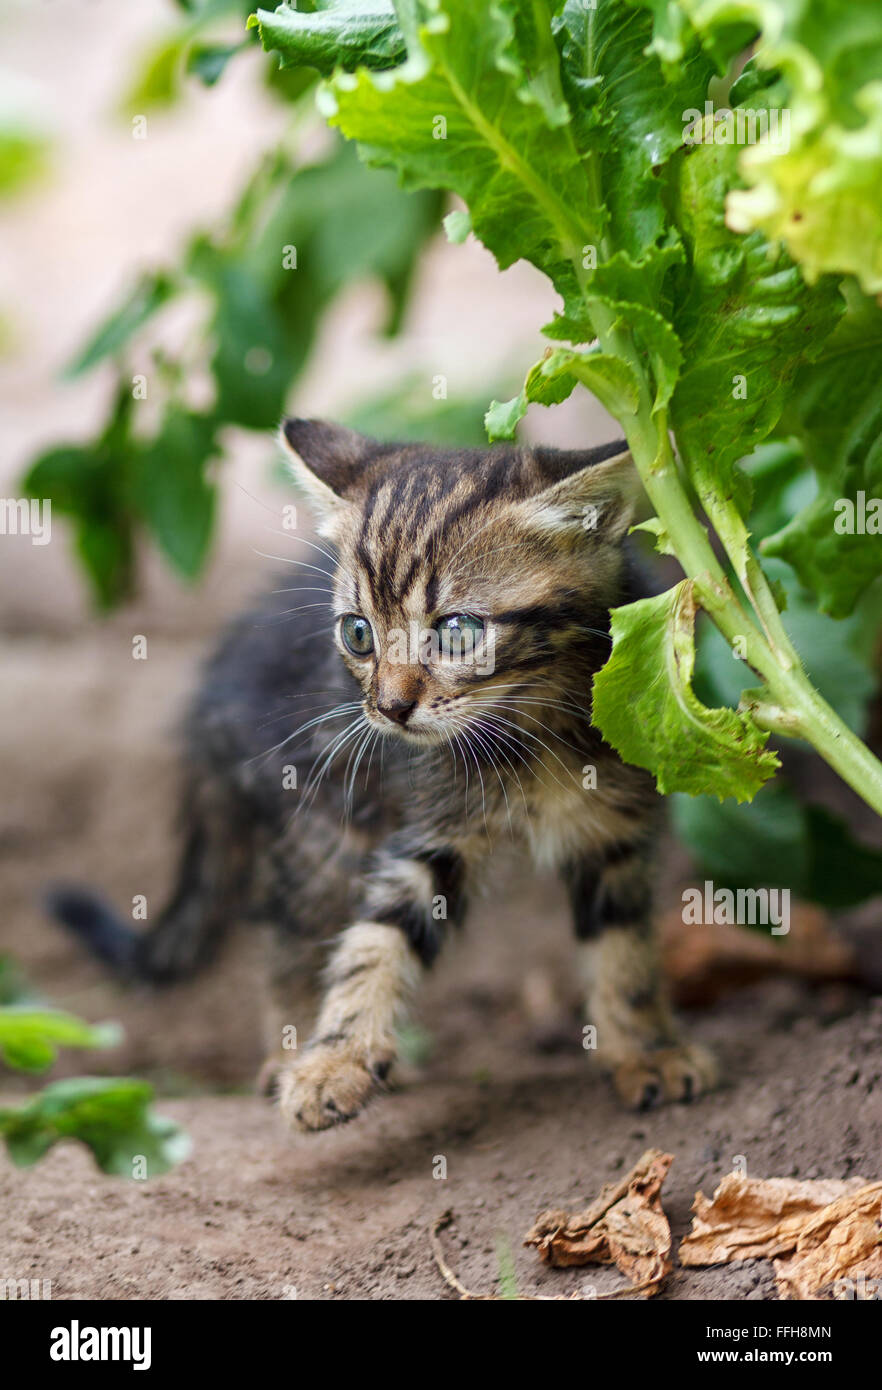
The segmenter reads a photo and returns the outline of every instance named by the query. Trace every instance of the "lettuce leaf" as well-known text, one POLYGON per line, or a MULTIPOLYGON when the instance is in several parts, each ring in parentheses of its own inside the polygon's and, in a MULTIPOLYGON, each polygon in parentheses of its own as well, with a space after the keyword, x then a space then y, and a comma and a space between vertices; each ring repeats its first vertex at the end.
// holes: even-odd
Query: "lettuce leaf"
POLYGON ((358 5, 318 5, 314 12, 303 12, 284 4, 274 11, 259 9, 248 21, 248 28, 258 27, 264 47, 278 51, 281 67, 311 67, 328 76, 337 66, 350 70, 359 65, 380 70, 396 66, 406 58, 405 40, 390 0, 366 0, 358 5))
POLYGON ((396 169, 405 188, 443 187, 459 194, 468 204, 473 232, 494 254, 501 269, 524 257, 547 272, 560 288, 575 290, 584 244, 598 242, 604 222, 603 210, 592 199, 569 125, 560 123, 559 103, 536 97, 535 83, 529 78, 530 63, 518 55, 513 5, 501 1, 478 5, 462 0, 427 0, 418 42, 404 65, 384 74, 360 68, 354 73, 336 72, 319 95, 325 115, 348 137, 360 142, 367 162, 396 169))
POLYGON ((667 592, 612 611, 613 656, 594 681, 593 716, 604 734, 626 760, 653 771, 660 792, 680 791, 749 800, 779 765, 776 754, 766 749, 768 734, 759 730, 746 714, 726 708, 708 709, 699 701, 692 687, 695 660, 694 631, 696 611, 691 581, 685 580, 667 592))
POLYGON ((817 596, 822 611, 841 618, 851 613, 859 597, 882 572, 882 308, 851 291, 849 312, 826 343, 820 356, 798 373, 784 423, 803 443, 806 458, 818 479, 817 496, 782 529, 762 543, 763 552, 790 562, 803 584, 817 596))
POLYGON ((728 224, 737 232, 760 230, 771 239, 780 239, 810 281, 825 273, 854 274, 868 295, 882 291, 882 72, 882 8, 873 0, 728 0, 641 0, 655 14, 653 48, 665 56, 669 71, 676 71, 689 52, 688 41, 694 31, 707 52, 716 58, 722 69, 750 39, 756 37, 755 65, 776 78, 774 102, 784 118, 778 140, 762 139, 742 149, 738 166, 748 188, 731 190, 727 203, 728 224))

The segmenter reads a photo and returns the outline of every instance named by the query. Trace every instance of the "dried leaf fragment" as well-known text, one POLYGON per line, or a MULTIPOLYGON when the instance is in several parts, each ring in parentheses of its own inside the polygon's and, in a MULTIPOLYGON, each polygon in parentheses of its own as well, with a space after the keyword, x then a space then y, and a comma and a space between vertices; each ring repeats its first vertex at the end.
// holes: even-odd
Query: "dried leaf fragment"
POLYGON ((673 1160, 672 1156, 655 1149, 648 1149, 627 1176, 615 1183, 605 1185, 597 1199, 583 1212, 570 1213, 560 1210, 549 1210, 540 1214, 525 1239, 525 1245, 535 1247, 544 1263, 559 1267, 597 1263, 614 1263, 647 1298, 658 1290, 671 1269, 671 1232, 660 1198, 661 1188, 673 1160))
POLYGON ((866 1179, 800 1181, 788 1178, 752 1179, 733 1173, 724 1177, 710 1201, 699 1190, 693 1202, 693 1224, 678 1251, 680 1263, 687 1266, 702 1266, 784 1254, 795 1249, 799 1235, 810 1218, 831 1203, 865 1185, 866 1179))
POLYGON ((722 1180, 711 1202, 699 1191, 693 1204, 693 1226, 678 1250, 681 1264, 691 1266, 718 1264, 760 1257, 773 1257, 778 1290, 784 1299, 819 1299, 848 1296, 860 1299, 878 1297, 882 1291, 882 1182, 869 1182, 865 1179, 802 1181, 791 1179, 748 1179, 732 1173, 722 1180))
POLYGON ((782 1298, 804 1300, 850 1297, 860 1300, 879 1298, 882 1294, 882 1182, 874 1182, 824 1207, 804 1228, 798 1239, 795 1253, 788 1259, 775 1260, 776 1279, 782 1298))

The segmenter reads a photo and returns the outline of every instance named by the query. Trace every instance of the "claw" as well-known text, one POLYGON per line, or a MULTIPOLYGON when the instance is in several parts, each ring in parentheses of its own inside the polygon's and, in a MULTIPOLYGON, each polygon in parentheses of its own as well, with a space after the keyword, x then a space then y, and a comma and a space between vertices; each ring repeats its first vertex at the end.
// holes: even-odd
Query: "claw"
POLYGON ((382 1058, 372 1062, 348 1048, 336 1043, 313 1047, 300 1059, 281 1073, 279 1092, 280 1109, 286 1120, 295 1127, 308 1132, 325 1129, 348 1122, 358 1114, 380 1088, 391 1067, 393 1058, 382 1058))
POLYGON ((712 1054, 701 1046, 684 1044, 646 1053, 638 1053, 615 1069, 613 1082, 626 1105, 644 1112, 665 1101, 691 1102, 701 1094, 716 1087, 718 1079, 718 1069, 712 1054))

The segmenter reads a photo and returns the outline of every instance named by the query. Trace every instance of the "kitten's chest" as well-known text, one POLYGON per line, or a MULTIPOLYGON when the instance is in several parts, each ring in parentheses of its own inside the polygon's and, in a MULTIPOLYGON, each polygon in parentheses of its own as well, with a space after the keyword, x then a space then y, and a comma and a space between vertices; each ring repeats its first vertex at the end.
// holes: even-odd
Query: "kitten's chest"
POLYGON ((507 847, 537 870, 557 870, 580 859, 602 855, 608 845, 630 841, 655 802, 650 779, 639 769, 626 766, 596 738, 586 739, 582 748, 573 742, 579 734, 565 741, 548 729, 541 753, 525 757, 526 740, 519 750, 513 742, 484 762, 466 757, 463 750, 426 768, 426 779, 403 763, 399 788, 402 825, 418 821, 427 835, 468 846, 467 857, 476 864, 507 847))
POLYGON ((633 820, 622 807, 619 783, 621 768, 616 759, 605 758, 598 762, 574 752, 546 754, 525 788, 520 829, 537 869, 555 868, 601 850, 604 846, 628 837, 633 832, 633 820))

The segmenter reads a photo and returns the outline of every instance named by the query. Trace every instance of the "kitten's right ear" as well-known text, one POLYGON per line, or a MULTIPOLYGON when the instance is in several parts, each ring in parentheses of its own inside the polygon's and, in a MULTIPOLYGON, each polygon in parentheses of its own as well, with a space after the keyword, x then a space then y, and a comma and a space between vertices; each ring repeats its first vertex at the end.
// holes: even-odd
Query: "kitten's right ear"
POLYGON ((345 511, 359 489, 366 464, 377 448, 376 443, 352 430, 331 422, 315 419, 288 418, 282 423, 279 439, 290 461, 291 474, 297 484, 301 486, 315 509, 317 517, 322 526, 331 524, 345 511))

